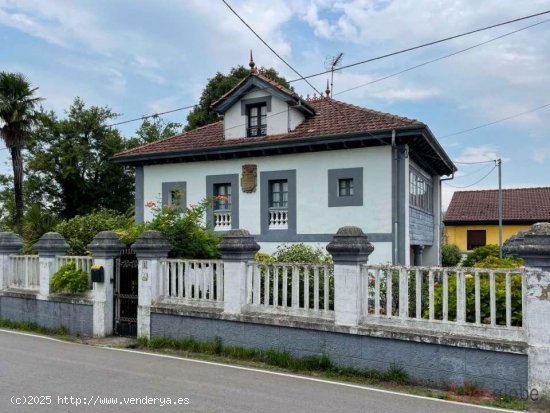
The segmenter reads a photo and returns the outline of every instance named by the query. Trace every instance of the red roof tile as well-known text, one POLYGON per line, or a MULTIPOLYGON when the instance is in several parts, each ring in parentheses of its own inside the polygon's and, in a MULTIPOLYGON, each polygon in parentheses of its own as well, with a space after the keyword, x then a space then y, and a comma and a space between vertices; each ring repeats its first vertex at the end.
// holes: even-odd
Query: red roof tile
MULTIPOLYGON (((538 188, 503 189, 503 221, 508 223, 519 222, 527 224, 532 223, 550 221, 550 187, 542 187, 538 188)), ((493 223, 498 221, 498 190, 480 190, 478 191, 458 191, 454 193, 448 209, 445 215, 444 224, 449 225, 463 223, 493 223)))
POLYGON ((262 143, 303 138, 310 138, 344 134, 364 133, 411 127, 425 127, 423 123, 403 117, 363 108, 328 98, 319 98, 306 101, 309 105, 315 109, 316 114, 308 118, 293 131, 288 133, 262 137, 231 139, 224 139, 223 120, 168 138, 135 148, 119 153, 114 157, 121 158, 142 155, 151 155, 164 153, 189 151, 208 148, 220 148, 233 145, 262 143))

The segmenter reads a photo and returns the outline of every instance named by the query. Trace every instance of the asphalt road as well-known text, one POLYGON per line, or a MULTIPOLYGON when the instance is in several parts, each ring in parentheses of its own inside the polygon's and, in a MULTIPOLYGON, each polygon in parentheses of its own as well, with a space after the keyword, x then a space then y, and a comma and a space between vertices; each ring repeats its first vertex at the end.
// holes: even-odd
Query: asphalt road
POLYGON ((121 351, 64 342, 22 334, 0 331, 0 412, 234 412, 367 412, 470 413, 500 411, 387 392, 382 392, 367 388, 306 379, 290 375, 280 375, 248 369, 126 351, 121 351), (167 406, 167 398, 183 404, 167 406), (116 405, 100 405, 108 401, 116 405), (157 398, 154 406, 152 398, 157 398))

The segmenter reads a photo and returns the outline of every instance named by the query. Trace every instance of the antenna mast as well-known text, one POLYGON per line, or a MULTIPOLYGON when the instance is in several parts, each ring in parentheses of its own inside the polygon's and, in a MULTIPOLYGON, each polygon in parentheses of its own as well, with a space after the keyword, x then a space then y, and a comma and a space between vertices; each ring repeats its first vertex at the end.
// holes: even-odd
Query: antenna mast
POLYGON ((332 99, 333 91, 333 80, 334 72, 335 68, 340 66, 343 55, 342 51, 337 55, 332 57, 328 57, 325 61, 325 67, 326 69, 331 71, 331 79, 330 96, 332 99))

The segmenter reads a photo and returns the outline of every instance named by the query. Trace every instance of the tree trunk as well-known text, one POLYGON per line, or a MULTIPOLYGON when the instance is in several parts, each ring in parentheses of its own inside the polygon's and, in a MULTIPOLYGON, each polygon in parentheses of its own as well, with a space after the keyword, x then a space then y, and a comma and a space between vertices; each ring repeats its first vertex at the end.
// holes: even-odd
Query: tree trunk
POLYGON ((14 177, 14 184, 15 206, 15 224, 18 234, 22 235, 23 223, 23 214, 24 210, 23 199, 23 165, 22 152, 20 147, 13 147, 9 150, 11 151, 12 162, 14 177))

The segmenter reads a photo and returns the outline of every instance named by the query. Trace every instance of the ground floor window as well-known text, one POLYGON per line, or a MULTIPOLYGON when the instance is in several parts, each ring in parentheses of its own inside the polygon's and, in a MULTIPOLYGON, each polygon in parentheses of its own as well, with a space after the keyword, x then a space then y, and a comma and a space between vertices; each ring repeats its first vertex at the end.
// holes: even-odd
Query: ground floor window
POLYGON ((214 195, 216 198, 214 206, 215 210, 231 210, 231 184, 227 183, 222 184, 216 184, 214 187, 214 195))
POLYGON ((486 230, 467 230, 467 248, 468 250, 472 250, 478 247, 485 246, 486 244, 486 230))
POLYGON ((270 181, 270 208, 288 208, 288 180, 276 180, 274 181, 270 181))

